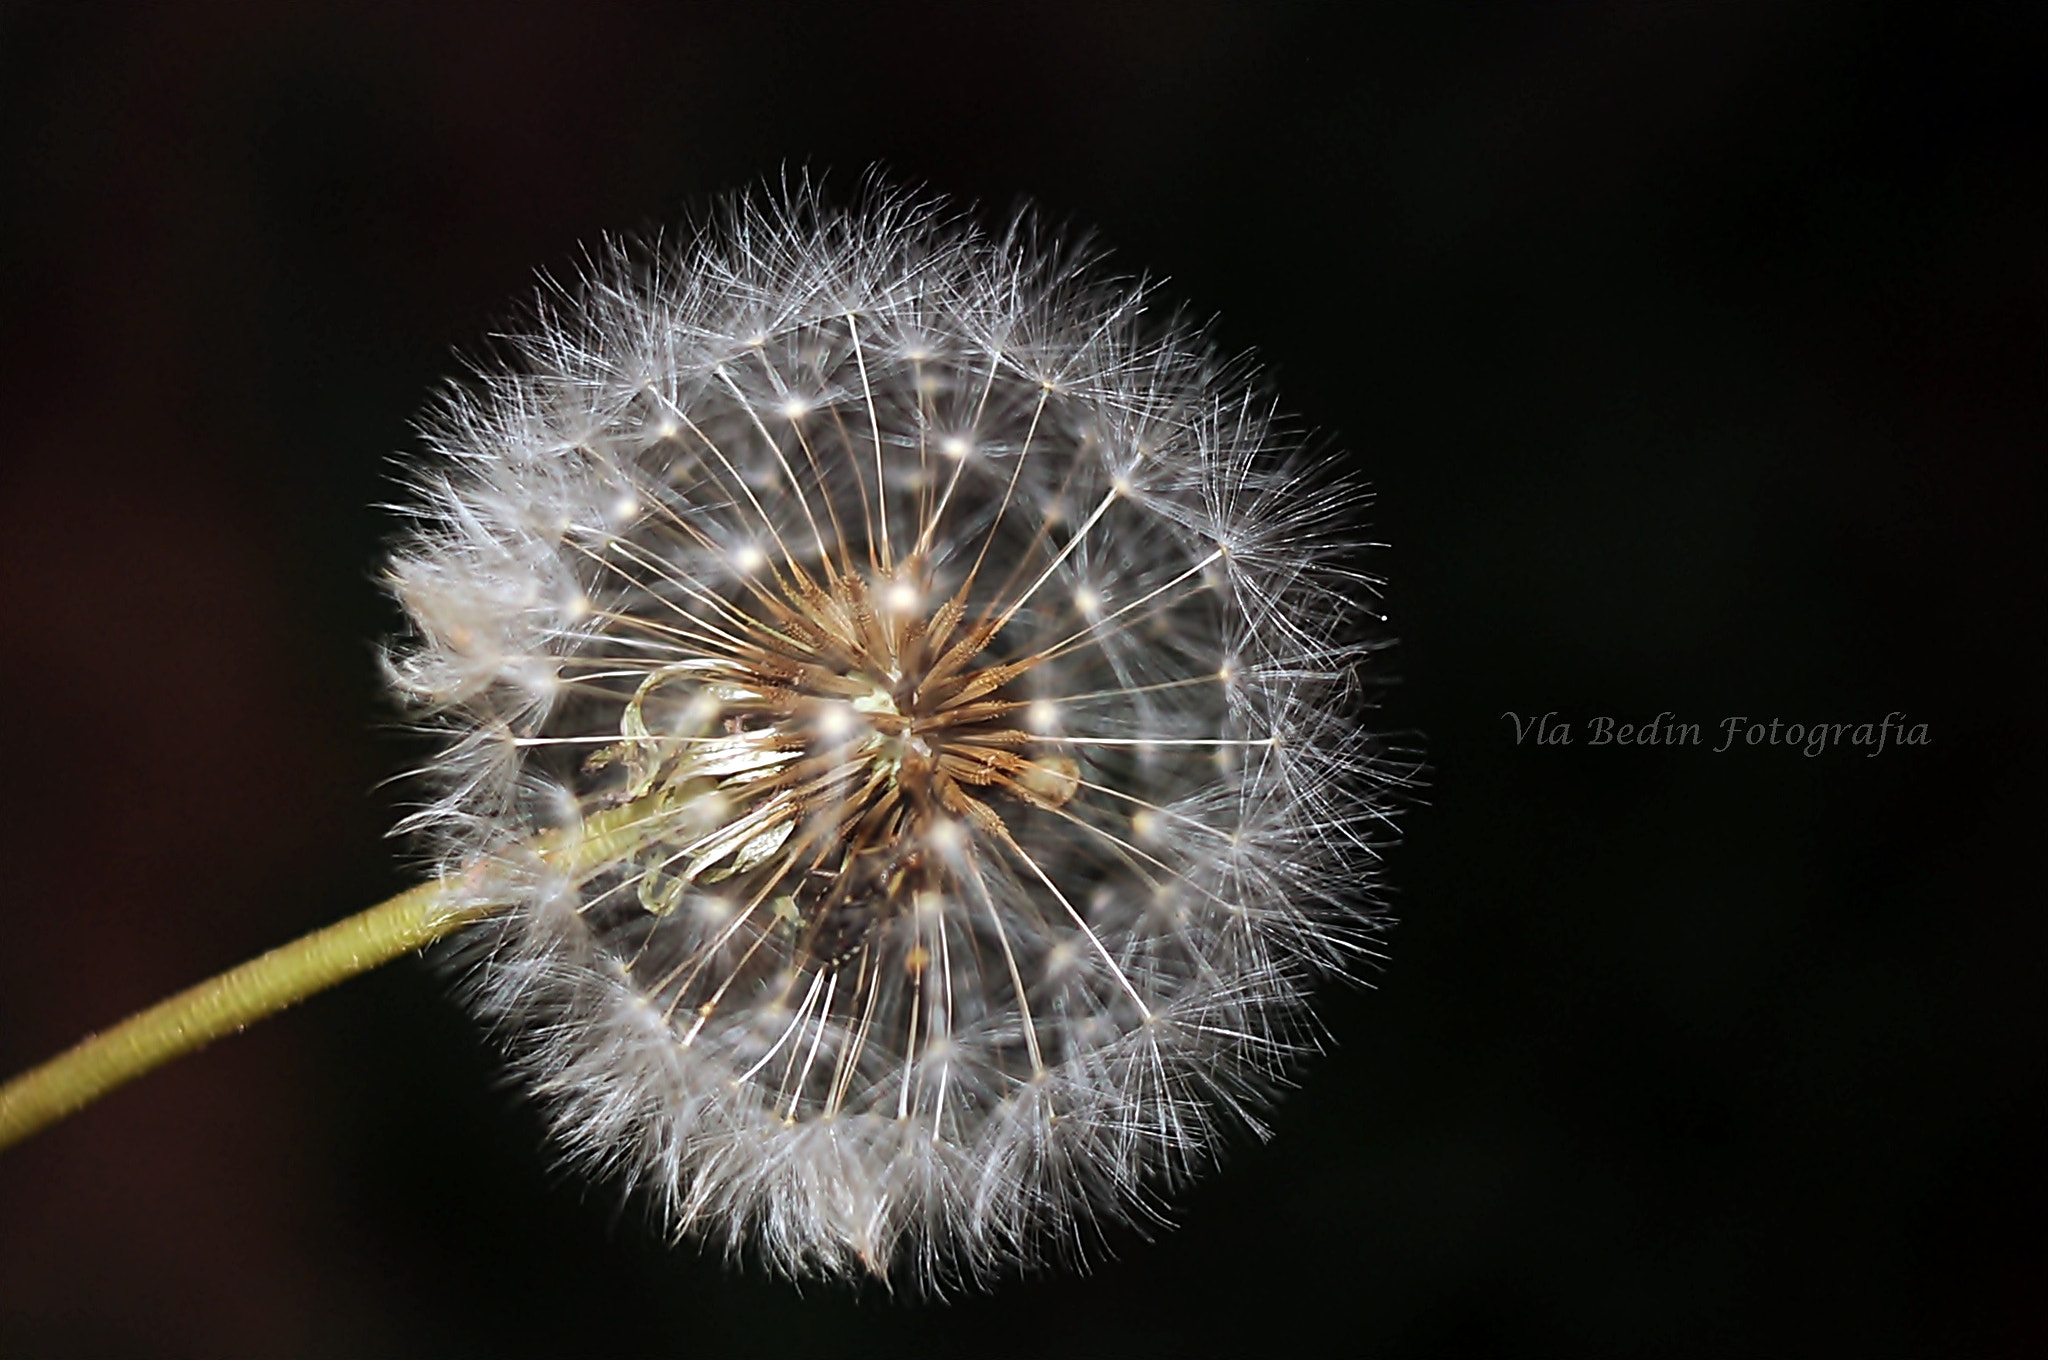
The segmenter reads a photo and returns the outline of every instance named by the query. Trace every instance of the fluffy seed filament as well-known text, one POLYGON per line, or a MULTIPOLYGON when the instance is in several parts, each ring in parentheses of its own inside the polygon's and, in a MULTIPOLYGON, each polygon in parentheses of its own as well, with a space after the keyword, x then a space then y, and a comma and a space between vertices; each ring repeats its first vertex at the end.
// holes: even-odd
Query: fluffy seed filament
POLYGON ((422 826, 443 832, 452 863, 492 866, 511 907, 476 937, 474 995, 551 1104, 570 1155, 650 1191, 674 1228, 756 1246, 789 1271, 910 1271, 928 1286, 1034 1256, 1084 1223, 1124 1214, 1210 1156, 1218 1120, 1249 1121, 1294 1045, 1315 974, 1369 951, 1370 919, 1355 907, 1373 760, 1340 695, 1363 650, 1346 636, 1347 600, 1369 584, 1334 567, 1347 495, 1273 440, 1255 394, 1192 334, 1146 322, 1144 291, 1092 279, 1087 261, 946 224, 934 209, 888 198, 841 216, 800 197, 774 209, 739 205, 710 241, 676 261, 621 258, 550 312, 479 397, 453 397, 433 438, 449 472, 423 484, 420 539, 392 568, 417 633, 393 671, 450 740, 422 826), (525 852, 536 836, 605 838, 569 872, 525 852))

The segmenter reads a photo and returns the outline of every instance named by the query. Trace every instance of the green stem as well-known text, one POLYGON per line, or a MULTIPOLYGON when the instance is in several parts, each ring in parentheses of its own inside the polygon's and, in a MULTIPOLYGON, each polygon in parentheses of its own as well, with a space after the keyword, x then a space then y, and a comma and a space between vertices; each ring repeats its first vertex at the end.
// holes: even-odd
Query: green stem
POLYGON ((354 976, 421 947, 474 920, 489 907, 447 905, 448 885, 436 880, 415 887, 361 913, 271 951, 148 1008, 107 1031, 88 1037, 66 1052, 0 1086, 0 1150, 13 1145, 148 1071, 354 976))
MULTIPOLYGON (((361 913, 278 948, 155 1005, 0 1086, 0 1151, 18 1142, 133 1079, 321 991, 424 946, 487 914, 497 903, 452 902, 453 880, 438 880, 419 885, 361 913)), ((627 860, 662 835, 674 795, 664 787, 620 806, 590 814, 571 832, 550 833, 529 844, 538 857, 571 875, 627 860)))

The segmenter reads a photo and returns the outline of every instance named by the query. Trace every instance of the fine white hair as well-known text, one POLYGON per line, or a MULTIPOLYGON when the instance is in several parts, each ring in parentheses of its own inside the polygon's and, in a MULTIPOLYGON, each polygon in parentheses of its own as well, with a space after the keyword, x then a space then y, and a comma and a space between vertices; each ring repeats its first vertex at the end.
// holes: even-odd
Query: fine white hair
POLYGON ((934 1291, 1025 1262, 1082 1255, 1104 1221, 1157 1214, 1158 1193, 1210 1162, 1227 1127, 1254 1129, 1288 1059, 1313 1038, 1303 1000, 1318 976, 1369 960, 1382 921, 1371 894, 1395 774, 1359 723, 1373 581, 1355 568, 1362 491, 1274 426, 1271 401, 1245 362, 1221 362, 1206 337, 1027 214, 989 235, 944 202, 871 185, 839 209, 806 183, 726 201, 683 247, 609 245, 574 284, 544 290, 525 328, 437 406, 390 580, 411 624, 388 664, 419 723, 442 735, 430 803, 415 818, 477 898, 501 905, 469 938, 470 993, 544 1103, 567 1159, 640 1191, 676 1235, 700 1234, 793 1274, 875 1275, 934 1291))

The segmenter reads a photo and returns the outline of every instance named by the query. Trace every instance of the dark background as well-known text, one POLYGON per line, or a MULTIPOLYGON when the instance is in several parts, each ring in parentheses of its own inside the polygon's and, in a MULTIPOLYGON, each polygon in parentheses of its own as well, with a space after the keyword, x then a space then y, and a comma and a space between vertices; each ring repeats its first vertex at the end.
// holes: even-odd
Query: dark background
POLYGON ((637 1210, 553 1172, 537 1125, 431 967, 410 959, 161 1073, 0 1158, 0 1351, 12 1356, 1196 1355, 1328 1345, 1376 1356, 1676 1354, 2034 1355, 2048 1351, 2048 1009, 2039 860, 2043 614, 2035 583, 2048 324, 2048 196, 2034 114, 2048 57, 2042 9, 1808 4, 1322 7, 1090 3, 980 6, 8 5, 0 9, 0 801, 0 1070, 22 1067, 143 1003, 404 886, 389 777, 419 753, 390 728, 373 652, 395 616, 376 586, 392 467, 425 396, 530 288, 602 232, 670 226, 718 192, 807 164, 848 189, 871 162, 1003 214, 1023 196, 1102 235, 1270 364, 1290 408, 1340 442, 1375 482, 1399 685, 1381 722, 1427 734, 1433 784, 1393 865, 1402 924, 1375 987, 1328 996, 1329 1053, 1305 1066, 1268 1145, 1240 1145, 1155 1241, 1117 1232, 1113 1260, 940 1307, 784 1283, 649 1239, 637 1210), (1897 712, 1930 726, 1924 748, 1712 751, 1723 717, 1862 722, 1897 712), (1707 729, 1702 748, 1590 748, 1584 723, 1670 712, 1707 729), (1505 710, 1572 720, 1573 747, 1517 746, 1505 710))

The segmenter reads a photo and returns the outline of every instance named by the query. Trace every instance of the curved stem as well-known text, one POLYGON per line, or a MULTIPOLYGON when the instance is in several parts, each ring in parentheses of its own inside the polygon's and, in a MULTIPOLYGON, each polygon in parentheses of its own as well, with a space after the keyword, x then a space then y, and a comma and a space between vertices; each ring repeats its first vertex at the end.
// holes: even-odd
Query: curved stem
MULTIPOLYGON (((474 922, 502 904, 472 898, 473 886, 459 899, 457 878, 424 883, 343 921, 307 935, 160 1002, 0 1086, 0 1151, 18 1142, 154 1068, 474 922)), ((628 859, 665 834, 665 815, 675 807, 672 790, 658 789, 626 804, 589 814, 576 827, 541 835, 527 847, 552 867, 573 876, 628 859)))
POLYGON ((273 950, 158 1003, 0 1086, 0 1150, 13 1145, 148 1071, 356 975, 423 946, 472 921, 490 908, 478 905, 448 906, 449 884, 435 881, 417 886, 359 914, 273 950))

